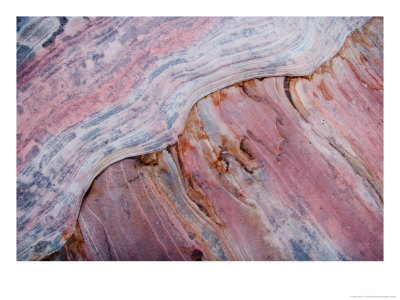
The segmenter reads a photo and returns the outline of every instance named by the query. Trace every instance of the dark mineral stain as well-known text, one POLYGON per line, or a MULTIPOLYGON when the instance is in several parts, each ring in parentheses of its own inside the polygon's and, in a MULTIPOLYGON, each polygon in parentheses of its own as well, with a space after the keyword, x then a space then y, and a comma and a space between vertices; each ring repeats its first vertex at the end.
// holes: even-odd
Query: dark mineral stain
POLYGON ((292 248, 292 252, 294 256, 295 259, 299 261, 306 261, 311 260, 310 256, 305 252, 303 243, 301 240, 299 241, 290 240, 290 243, 292 248))
POLYGON ((284 91, 292 106, 297 110, 297 109, 294 103, 290 93, 290 77, 286 76, 284 80, 284 81, 283 85, 284 91))
POLYGON ((35 55, 33 53, 31 48, 25 45, 19 45, 18 43, 17 48, 17 71, 19 71, 23 69, 27 64, 33 60, 35 55))
POLYGON ((18 115, 22 115, 24 111, 22 106, 21 105, 17 105, 17 111, 18 115))
POLYGON ((202 208, 204 207, 199 204, 197 202, 196 204, 202 213, 204 213, 206 216, 210 217, 209 213, 205 210, 207 209, 202 208))
POLYGON ((92 130, 87 133, 83 136, 82 141, 87 142, 95 140, 95 138, 99 136, 101 133, 99 132, 101 132, 100 128, 96 128, 92 130))
POLYGON ((200 250, 196 249, 194 249, 191 256, 192 260, 197 261, 202 261, 203 254, 200 250))
POLYGON ((28 224, 30 220, 26 218, 18 218, 17 223, 17 230, 20 231, 24 230, 26 225, 28 224))
POLYGON ((92 55, 92 60, 96 62, 97 64, 98 60, 99 60, 103 58, 104 58, 104 53, 96 53, 92 55))
POLYGON ((253 155, 245 144, 245 142, 247 138, 243 138, 245 139, 241 139, 240 144, 240 150, 241 150, 248 155, 249 159, 253 160, 254 159, 254 155, 253 155))
POLYGON ((99 116, 90 120, 90 121, 83 125, 81 127, 86 129, 93 126, 97 125, 103 122, 114 115, 117 114, 127 108, 126 104, 125 106, 120 105, 111 109, 99 116))
MULTIPOLYGON (((17 45, 17 64, 19 64, 24 60, 29 57, 32 53, 32 49, 29 47, 25 45, 17 45)), ((33 58, 29 60, 31 60, 34 58, 32 57, 33 58)))
POLYGON ((64 27, 67 22, 68 22, 68 18, 64 17, 60 17, 58 18, 60 23, 58 30, 54 32, 50 38, 43 43, 42 44, 43 47, 47 47, 54 43, 57 36, 63 33, 64 31, 64 27))
POLYGON ((17 32, 19 32, 29 20, 31 18, 27 17, 18 17, 16 18, 17 20, 17 32))
POLYGON ((47 188, 47 189, 51 187, 51 182, 49 178, 49 177, 43 175, 41 172, 38 171, 33 174, 34 180, 35 183, 38 188, 47 188))
POLYGON ((40 151, 39 147, 36 145, 34 145, 31 149, 27 155, 25 159, 26 161, 30 161, 38 155, 40 151))
POLYGON ((35 203, 35 193, 31 192, 30 187, 31 189, 32 183, 29 184, 21 182, 17 182, 17 208, 20 209, 27 210, 32 207, 35 203))
POLYGON ((163 72, 169 68, 175 65, 176 65, 188 62, 184 59, 178 58, 162 65, 153 71, 149 76, 150 80, 152 80, 158 76, 163 72))
POLYGON ((37 253, 40 253, 51 244, 50 242, 46 241, 42 241, 38 242, 34 247, 34 251, 37 253))

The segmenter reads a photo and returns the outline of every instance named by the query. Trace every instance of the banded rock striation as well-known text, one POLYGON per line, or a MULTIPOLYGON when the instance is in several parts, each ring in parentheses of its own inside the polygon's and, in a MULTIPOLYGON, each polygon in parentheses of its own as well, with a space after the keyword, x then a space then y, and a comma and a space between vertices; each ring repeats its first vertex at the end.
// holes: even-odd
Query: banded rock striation
POLYGON ((241 82, 213 93, 194 105, 187 120, 185 127, 176 144, 164 150, 123 160, 111 165, 95 179, 83 202, 74 235, 60 251, 47 258, 53 260, 383 260, 383 19, 374 17, 360 30, 356 30, 349 36, 336 56, 307 77, 280 76, 241 82))

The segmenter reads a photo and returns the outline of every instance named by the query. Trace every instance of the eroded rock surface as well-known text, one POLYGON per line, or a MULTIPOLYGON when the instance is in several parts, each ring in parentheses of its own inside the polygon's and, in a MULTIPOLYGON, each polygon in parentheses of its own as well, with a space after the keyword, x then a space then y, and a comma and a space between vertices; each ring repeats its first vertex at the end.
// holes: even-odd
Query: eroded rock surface
POLYGON ((184 129, 176 144, 162 151, 123 160, 110 166, 95 179, 83 202, 78 221, 80 229, 75 236, 54 259, 127 260, 383 260, 383 250, 383 19, 374 18, 360 30, 356 30, 346 41, 336 56, 309 77, 276 77, 245 81, 213 93, 199 102, 192 108, 184 129))
POLYGON ((348 34, 366 22, 369 18, 66 18, 19 18, 17 26, 17 231, 18 260, 39 259, 58 250, 73 233, 83 196, 96 176, 109 165, 124 158, 161 150, 177 142, 177 137, 182 131, 188 114, 194 103, 210 93, 240 81, 267 76, 292 75, 308 75, 338 52, 348 34))

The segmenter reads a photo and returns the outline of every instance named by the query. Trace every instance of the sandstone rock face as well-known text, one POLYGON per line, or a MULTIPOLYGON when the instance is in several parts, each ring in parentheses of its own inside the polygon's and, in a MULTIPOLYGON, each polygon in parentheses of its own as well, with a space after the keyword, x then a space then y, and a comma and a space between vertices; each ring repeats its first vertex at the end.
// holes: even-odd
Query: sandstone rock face
POLYGON ((336 55, 309 77, 278 76, 241 82, 215 92, 198 102, 191 110, 184 129, 176 144, 161 151, 122 160, 109 166, 94 181, 83 201, 74 235, 62 249, 48 258, 54 260, 383 260, 383 19, 373 18, 361 29, 353 32, 336 55))

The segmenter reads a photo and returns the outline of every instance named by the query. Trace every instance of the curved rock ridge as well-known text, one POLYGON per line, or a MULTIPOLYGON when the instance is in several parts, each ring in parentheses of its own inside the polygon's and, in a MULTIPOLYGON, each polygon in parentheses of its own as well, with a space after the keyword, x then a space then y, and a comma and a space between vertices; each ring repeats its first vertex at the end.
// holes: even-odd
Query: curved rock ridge
POLYGON ((61 18, 18 18, 17 27, 17 242, 19 260, 38 259, 59 249, 73 232, 82 199, 93 180, 104 168, 121 159, 163 149, 177 141, 177 136, 182 131, 189 112, 194 103, 210 93, 237 82, 259 77, 283 75, 307 75, 336 54, 348 34, 366 22, 368 18, 149 18, 61 18))
POLYGON ((97 177, 83 201, 74 235, 63 248, 47 259, 66 260, 383 260, 383 39, 383 19, 374 18, 362 28, 352 33, 336 56, 309 77, 275 77, 245 81, 213 93, 197 103, 191 110, 184 129, 176 144, 162 151, 123 160, 110 166, 97 177))

